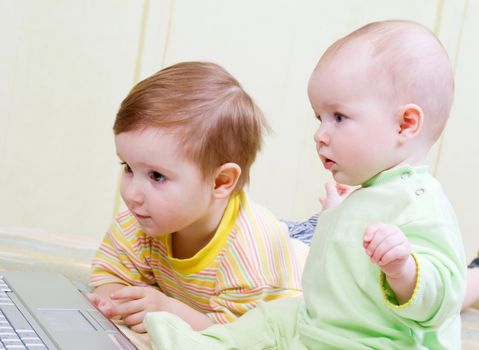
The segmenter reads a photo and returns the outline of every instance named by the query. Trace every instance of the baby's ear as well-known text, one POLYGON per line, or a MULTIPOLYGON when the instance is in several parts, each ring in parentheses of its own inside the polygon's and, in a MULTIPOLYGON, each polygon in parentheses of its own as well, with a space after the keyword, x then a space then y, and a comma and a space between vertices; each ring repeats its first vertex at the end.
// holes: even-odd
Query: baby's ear
POLYGON ((422 128, 424 116, 423 113, 422 108, 415 104, 407 104, 401 108, 399 116, 399 128, 398 132, 399 136, 399 142, 403 143, 417 136, 420 132, 422 128))
POLYGON ((233 192, 241 174, 241 169, 239 165, 235 163, 225 163, 217 168, 215 172, 215 180, 214 193, 216 197, 221 198, 225 198, 233 192))

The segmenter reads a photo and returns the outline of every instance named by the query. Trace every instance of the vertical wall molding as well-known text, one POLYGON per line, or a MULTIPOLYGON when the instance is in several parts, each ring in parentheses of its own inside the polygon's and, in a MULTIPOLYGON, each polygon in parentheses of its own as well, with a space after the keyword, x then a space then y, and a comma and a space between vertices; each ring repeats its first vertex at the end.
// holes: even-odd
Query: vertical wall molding
MULTIPOLYGON (((456 39, 456 44, 453 52, 450 52, 450 58, 452 62, 453 70, 454 74, 456 73, 460 50, 462 45, 462 40, 464 28, 465 18, 467 12, 468 4, 469 0, 465 0, 464 4, 463 9, 459 23, 459 30, 456 39)), ((435 146, 436 152, 434 155, 434 159, 431 163, 433 164, 431 171, 434 176, 438 175, 439 164, 442 159, 442 155, 444 144, 444 139, 447 129, 441 136, 439 140, 437 145, 435 146)), ((444 9, 445 5, 444 0, 439 0, 436 15, 436 19, 434 29, 434 31, 438 36, 443 26, 443 21, 444 9)))

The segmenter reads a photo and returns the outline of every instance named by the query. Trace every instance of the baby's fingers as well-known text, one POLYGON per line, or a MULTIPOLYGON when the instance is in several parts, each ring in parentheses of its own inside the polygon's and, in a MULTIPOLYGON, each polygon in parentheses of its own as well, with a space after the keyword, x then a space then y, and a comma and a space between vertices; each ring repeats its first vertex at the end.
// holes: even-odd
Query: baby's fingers
POLYGON ((321 207, 325 208, 324 207, 326 202, 326 198, 324 197, 320 197, 319 199, 321 207))
POLYGON ((372 263, 378 263, 383 260, 385 254, 396 247, 401 245, 404 242, 398 236, 390 233, 388 234, 386 234, 378 238, 371 242, 367 249, 368 255, 370 256, 372 263))
POLYGON ((378 261, 379 266, 384 266, 392 263, 398 261, 407 259, 411 253, 411 249, 409 244, 408 242, 404 242, 402 243, 397 245, 386 251, 378 261))
POLYGON ((143 321, 145 316, 145 312, 141 310, 141 312, 136 313, 126 316, 128 317, 123 318, 123 322, 127 325, 133 330, 138 333, 145 333, 146 331, 143 325, 143 321))
POLYGON ((126 302, 120 303, 117 304, 115 310, 117 314, 121 315, 122 319, 124 319, 132 315, 145 310, 145 307, 144 300, 140 299, 138 300, 131 300, 126 302))
POLYGON ((352 192, 353 188, 353 187, 346 185, 338 183, 336 185, 336 190, 338 194, 342 197, 344 197, 348 195, 352 192))
POLYGON ((335 206, 340 202, 340 198, 337 192, 334 184, 328 182, 324 184, 325 192, 325 196, 321 198, 320 199, 321 204, 323 209, 328 209, 335 206))
POLYGON ((145 291, 147 287, 131 286, 126 286, 112 293, 110 297, 115 300, 121 300, 119 299, 127 300, 131 300, 144 298, 145 294, 145 291))
POLYGON ((111 318, 118 317, 120 316, 115 305, 114 304, 110 302, 105 302, 107 303, 102 303, 101 305, 97 306, 98 308, 107 318, 111 318))
POLYGON ((97 307, 101 305, 102 301, 102 299, 97 295, 93 293, 84 293, 84 294, 90 302, 91 303, 97 307))
POLYGON ((367 227, 363 235, 363 244, 366 248, 374 238, 377 232, 383 225, 379 223, 377 224, 373 224, 367 227))
POLYGON ((368 255, 373 263, 378 263, 386 252, 393 247, 407 241, 398 227, 386 224, 374 224, 367 228, 363 237, 363 245, 368 255))

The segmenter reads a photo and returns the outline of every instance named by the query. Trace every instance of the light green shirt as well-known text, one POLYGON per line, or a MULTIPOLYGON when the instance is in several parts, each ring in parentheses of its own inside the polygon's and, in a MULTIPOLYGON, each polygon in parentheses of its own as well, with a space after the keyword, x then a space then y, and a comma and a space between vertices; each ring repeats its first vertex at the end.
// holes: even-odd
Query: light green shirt
POLYGON ((381 173, 348 196, 340 206, 321 213, 303 275, 304 301, 300 298, 285 298, 261 304, 231 324, 212 326, 201 332, 192 332, 191 327, 175 315, 164 312, 147 314, 145 322, 154 349, 217 350, 230 349, 253 350, 334 350, 384 350, 441 349, 460 350, 460 308, 465 292, 466 262, 459 230, 454 213, 439 184, 427 171, 427 167, 402 167, 381 173), (372 263, 364 251, 362 238, 366 227, 375 223, 386 223, 398 226, 409 239, 417 263, 418 277, 413 296, 403 305, 399 305, 378 266, 372 263))
POLYGON ((313 349, 460 349, 460 307, 465 291, 466 262, 456 217, 438 182, 429 174, 426 167, 401 167, 380 174, 355 191, 340 205, 321 214, 303 276, 305 307, 298 321, 299 338, 306 347, 313 349), (365 228, 374 223, 388 223, 398 226, 410 241, 418 267, 418 277, 415 291, 410 300, 403 305, 399 305, 376 264, 371 263, 363 248, 362 239, 365 228))

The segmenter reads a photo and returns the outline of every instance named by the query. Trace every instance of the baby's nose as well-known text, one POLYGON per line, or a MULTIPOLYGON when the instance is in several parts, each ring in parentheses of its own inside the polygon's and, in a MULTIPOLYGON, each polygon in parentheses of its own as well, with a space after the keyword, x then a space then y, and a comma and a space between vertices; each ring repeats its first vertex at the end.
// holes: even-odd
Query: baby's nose
POLYGON ((317 146, 330 144, 329 143, 329 137, 325 128, 320 126, 313 136, 314 140, 317 145, 317 146))
POLYGON ((141 184, 136 181, 131 181, 122 192, 125 202, 133 203, 137 205, 141 205, 144 201, 144 197, 142 188, 141 184))

